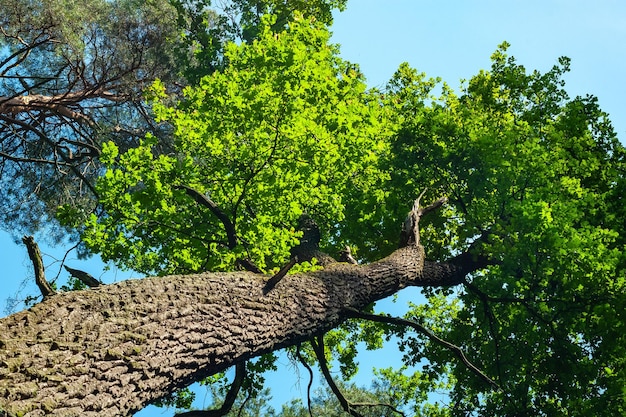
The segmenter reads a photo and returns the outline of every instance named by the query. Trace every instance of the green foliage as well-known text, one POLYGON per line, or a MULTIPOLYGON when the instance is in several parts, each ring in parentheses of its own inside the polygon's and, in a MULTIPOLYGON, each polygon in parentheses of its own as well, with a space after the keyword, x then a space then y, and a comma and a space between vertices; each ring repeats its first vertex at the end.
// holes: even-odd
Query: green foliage
POLYGON ((65 284, 60 286, 60 291, 66 292, 70 291, 74 291, 83 290, 88 288, 87 285, 78 279, 72 276, 70 276, 65 284))
POLYGON ((181 30, 175 49, 176 60, 180 65, 181 73, 192 85, 196 85, 202 77, 224 68, 229 64, 224 58, 225 45, 230 42, 241 43, 241 42, 252 43, 267 29, 267 22, 263 22, 263 15, 275 15, 269 29, 277 33, 285 30, 296 17, 302 15, 306 18, 313 19, 328 26, 332 21, 332 13, 334 9, 341 10, 345 8, 346 0, 299 0, 281 1, 271 0, 267 1, 233 0, 212 5, 210 0, 187 1, 170 0, 176 10, 178 26, 181 30))
POLYGON ((624 245, 622 197, 626 156, 596 98, 589 96, 570 99, 563 88, 562 75, 568 71, 569 61, 563 58, 548 73, 528 72, 505 54, 505 44, 493 56, 492 68, 471 78, 460 97, 444 86, 441 98, 427 104, 423 99, 424 79, 404 66, 393 79, 391 100, 397 106, 402 127, 392 143, 393 193, 408 200, 415 194, 413 185, 406 186, 406 178, 428 186, 435 193, 448 195, 451 204, 445 220, 425 229, 422 237, 430 253, 444 259, 468 248, 492 260, 492 266, 471 276, 472 285, 458 294, 461 309, 444 322, 433 292, 428 308, 415 307, 412 313, 429 321, 446 338, 457 343, 504 387, 503 393, 491 392, 446 351, 423 340, 411 349, 416 358, 427 357, 439 378, 453 378, 452 400, 456 409, 491 415, 611 415, 622 406, 624 378, 611 372, 622 367, 625 343, 623 306, 625 302, 624 245))
POLYGON ((241 12, 241 38, 249 42, 257 38, 259 33, 263 30, 264 23, 262 22, 263 16, 271 14, 277 17, 271 25, 272 32, 278 32, 283 30, 301 14, 308 18, 312 18, 329 27, 333 20, 332 15, 333 9, 343 10, 346 6, 347 0, 319 0, 315 1, 303 0, 292 0, 288 1, 278 0, 266 0, 251 2, 248 0, 232 0, 232 7, 241 12))
POLYGON ((152 403, 152 405, 159 407, 173 407, 177 409, 190 409, 195 398, 195 393, 188 388, 186 388, 181 390, 174 392, 152 403))
MULTIPOLYGON (((376 191, 375 185, 388 175, 377 170, 377 161, 387 150, 380 104, 365 91, 365 84, 351 65, 337 58, 337 48, 328 44, 329 32, 321 25, 302 18, 292 23, 288 31, 276 35, 269 29, 269 18, 259 40, 249 44, 228 44, 225 54, 229 67, 201 79, 199 86, 184 89, 185 99, 175 108, 156 100, 153 107, 158 119, 173 124, 175 139, 171 154, 156 154, 156 139, 149 135, 138 146, 122 153, 113 143, 103 145, 101 161, 108 168, 98 182, 97 189, 104 214, 92 216, 83 231, 83 241, 106 260, 114 260, 122 266, 147 273, 183 272, 232 269, 235 258, 251 258, 260 268, 269 269, 282 265, 300 236, 294 228, 300 215, 306 212, 314 217, 328 237, 346 217, 346 200, 376 191), (211 199, 229 218, 236 229, 238 245, 232 250, 227 247, 225 226, 215 215, 197 203, 177 186, 189 186, 211 199)), ((152 96, 159 97, 161 93, 157 83, 152 96)))
MULTIPOLYGON (((103 145, 100 159, 105 168, 97 184, 100 208, 82 227, 82 239, 89 248, 121 266, 148 273, 172 273, 233 269, 236 258, 248 258, 269 272, 284 264, 300 235, 295 228, 300 214, 313 215, 323 233, 323 245, 328 252, 349 243, 362 260, 374 259, 390 252, 397 244, 399 223, 419 191, 429 187, 424 201, 446 195, 451 203, 422 224, 422 239, 429 257, 442 262, 465 252, 489 261, 489 266, 472 274, 463 289, 424 290, 428 303, 410 306, 406 317, 418 321, 456 345, 503 389, 495 392, 467 369, 451 352, 405 329, 389 326, 349 323, 326 336, 327 354, 336 360, 345 379, 356 373, 355 352, 360 341, 370 348, 382 347, 384 338, 400 337, 406 366, 401 372, 379 370, 379 387, 384 387, 394 404, 407 404, 415 415, 613 415, 624 411, 626 282, 623 232, 626 154, 594 96, 569 98, 562 78, 570 66, 564 57, 548 73, 530 72, 506 55, 506 43, 492 56, 492 67, 471 78, 457 94, 444 83, 435 97, 438 80, 431 79, 402 64, 384 92, 367 91, 357 67, 340 59, 322 23, 294 12, 288 24, 280 23, 285 14, 255 21, 255 7, 244 7, 242 31, 254 41, 224 44, 208 52, 222 61, 212 69, 195 73, 197 84, 185 88, 181 102, 171 105, 163 83, 156 82, 148 93, 158 120, 171 126, 175 138, 167 146, 149 134, 135 147, 125 149, 112 142, 103 145), (182 186, 191 187, 212 201, 230 221, 226 222, 190 197, 182 186), (449 406, 426 403, 438 389, 449 392, 449 406), (228 228, 233 226, 237 244, 230 248, 228 228), (276 26, 288 29, 276 34, 276 26)), ((69 226, 78 213, 66 206, 58 212, 69 226)), ((302 409, 283 409, 284 415, 301 415, 302 409)), ((281 4, 259 3, 261 12, 281 4)), ((249 383, 259 392, 261 379, 249 383)), ((272 365, 260 364, 257 372, 272 365)))
POLYGON ((60 241, 68 235, 68 229, 59 230, 53 216, 59 205, 67 204, 83 215, 77 220, 84 221, 84 213, 92 210, 97 203, 89 185, 99 173, 98 149, 104 138, 112 139, 123 148, 134 145, 133 132, 144 132, 148 127, 140 105, 141 89, 156 76, 171 82, 177 71, 170 51, 176 31, 174 11, 167 0, 138 1, 134 0, 1 0, 0 6, 0 94, 4 103, 25 96, 43 96, 51 106, 30 104, 14 110, 3 109, 0 131, 6 132, 0 145, 0 168, 2 184, 0 188, 0 226, 14 235, 43 231, 52 240, 60 241))
POLYGON ((141 59, 145 77, 157 73, 164 78, 168 74, 164 67, 172 65, 171 56, 165 52, 174 40, 175 29, 174 20, 175 12, 167 0, 140 1, 136 0, 89 0, 78 2, 63 0, 3 0, 0 21, 3 28, 0 44, 8 49, 1 54, 9 59, 3 62, 3 75, 14 76, 1 79, 2 93, 14 93, 18 91, 15 81, 16 76, 23 77, 25 83, 30 84, 29 93, 58 94, 94 85, 106 80, 108 89, 138 89, 130 83, 138 83, 131 75, 141 59), (91 71, 90 78, 83 79, 87 86, 74 86, 73 81, 80 75, 73 72, 73 68, 66 68, 69 62, 75 65, 80 62, 91 71), (25 51, 29 54, 19 64, 19 69, 16 62, 25 51), (114 77, 120 78, 112 83, 114 77))
POLYGON ((0 122, 0 131, 6 132, 0 145, 0 169, 3 181, 0 190, 0 225, 15 236, 43 231, 58 243, 68 236, 77 239, 72 229, 58 228, 54 215, 59 205, 67 205, 76 210, 73 223, 82 222, 99 202, 91 186, 103 169, 98 157, 103 142, 111 141, 124 151, 136 145, 149 131, 160 139, 153 151, 160 153, 169 152, 170 132, 167 125, 156 125, 142 92, 156 79, 160 79, 172 101, 178 99, 184 85, 197 85, 202 77, 228 65, 223 55, 227 42, 252 42, 261 32, 261 14, 270 12, 278 16, 271 29, 275 31, 283 30, 300 9, 309 18, 328 24, 332 19, 332 9, 344 7, 345 0, 271 1, 148 0, 0 0, 0 96, 11 109, 0 122), (15 108, 9 101, 27 95, 42 95, 50 106, 29 104, 15 108))

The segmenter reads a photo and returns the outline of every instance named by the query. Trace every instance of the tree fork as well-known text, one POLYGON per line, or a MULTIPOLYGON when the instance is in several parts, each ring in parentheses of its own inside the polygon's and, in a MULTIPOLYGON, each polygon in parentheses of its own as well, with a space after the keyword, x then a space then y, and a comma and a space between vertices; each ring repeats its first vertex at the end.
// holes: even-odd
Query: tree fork
POLYGON ((253 357, 302 342, 323 334, 349 318, 348 310, 359 310, 408 286, 449 286, 463 283, 467 268, 457 264, 424 263, 424 252, 422 246, 409 244, 383 259, 365 266, 337 263, 315 272, 287 276, 268 294, 263 293, 266 276, 249 272, 209 273, 155 277, 126 281, 89 290, 56 294, 27 310, 0 320, 0 411, 23 415, 104 416, 127 415, 174 391, 253 357))

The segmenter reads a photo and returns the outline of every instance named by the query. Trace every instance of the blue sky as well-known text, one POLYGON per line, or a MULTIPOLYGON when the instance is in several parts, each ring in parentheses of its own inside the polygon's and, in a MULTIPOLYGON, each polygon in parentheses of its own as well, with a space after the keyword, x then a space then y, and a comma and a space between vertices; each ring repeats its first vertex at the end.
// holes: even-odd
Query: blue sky
MULTIPOLYGON (((561 55, 572 58, 571 71, 565 79, 571 96, 590 94, 597 96, 601 107, 608 113, 623 144, 626 137, 626 116, 623 103, 626 95, 626 3, 622 0, 597 0, 593 2, 577 0, 527 0, 523 1, 469 0, 446 1, 424 0, 350 0, 346 11, 336 15, 333 41, 340 44, 343 58, 359 64, 371 87, 383 87, 400 63, 406 61, 413 67, 432 77, 440 77, 455 89, 462 79, 468 79, 480 70, 489 68, 491 55, 500 43, 506 40, 511 44, 510 53, 529 70, 547 71, 561 55)), ((3 267, 0 282, 0 315, 4 315, 6 297, 14 295, 26 277, 28 284, 22 294, 37 294, 32 278, 32 268, 24 247, 13 242, 8 232, 0 232, 0 263, 3 267)), ((281 371, 271 376, 270 380, 277 403, 300 394, 299 386, 306 387, 307 380, 298 381, 295 371, 285 358, 281 371)), ((109 282, 127 278, 130 274, 113 269, 103 274, 103 265, 96 260, 81 263, 74 260, 71 254, 67 265, 81 268, 109 282)), ((50 278, 57 273, 64 253, 63 248, 51 248, 42 243, 44 236, 39 236, 50 278)), ((397 363, 399 356, 394 347, 381 354, 363 356, 362 363, 365 371, 370 365, 385 366, 384 359, 397 363)), ((150 409, 138 414, 143 417, 169 415, 173 413, 157 409, 150 409)), ((356 382, 368 385, 372 373, 364 372, 356 382)), ((404 300, 414 298, 418 294, 414 291, 402 294, 404 300)), ((395 308, 400 309, 401 301, 395 308)))
POLYGON ((399 64, 406 61, 413 67, 431 77, 440 77, 454 88, 458 87, 461 79, 468 79, 480 70, 489 68, 491 55, 500 43, 506 40, 511 44, 510 53, 529 70, 545 71, 552 67, 560 56, 567 56, 572 59, 572 70, 566 79, 568 91, 574 96, 590 93, 598 96, 601 107, 610 114, 620 137, 626 138, 626 116, 623 103, 626 94, 626 2, 619 0, 582 1, 578 0, 526 0, 522 1, 490 0, 384 0, 350 0, 346 11, 336 15, 333 40, 341 45, 343 57, 360 65, 371 86, 384 86, 399 64))

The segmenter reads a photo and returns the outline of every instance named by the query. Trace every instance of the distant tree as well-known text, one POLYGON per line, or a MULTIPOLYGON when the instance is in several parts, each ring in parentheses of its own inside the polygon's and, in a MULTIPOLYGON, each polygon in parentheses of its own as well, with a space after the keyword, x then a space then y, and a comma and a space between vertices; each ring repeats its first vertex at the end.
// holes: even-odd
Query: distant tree
POLYGON ((112 2, 97 0, 69 3, 45 0, 2 0, 0 16, 1 35, 0 90, 0 163, 2 168, 1 221, 4 228, 32 233, 52 220, 57 206, 65 202, 91 211, 95 196, 93 185, 100 168, 98 161, 102 140, 112 139, 126 148, 133 146, 146 131, 156 129, 143 103, 142 90, 151 84, 156 77, 174 81, 177 71, 171 56, 158 50, 167 50, 175 30, 175 12, 166 1, 143 2, 121 0, 112 2))
MULTIPOLYGON (((339 383, 338 387, 346 397, 351 399, 353 408, 364 417, 376 417, 399 416, 403 415, 403 404, 394 404, 393 391, 388 391, 384 388, 375 386, 370 389, 360 388, 352 384, 350 385, 339 383)), ((307 404, 300 399, 293 400, 288 404, 284 405, 276 417, 306 417, 311 415, 316 416, 339 417, 349 415, 342 407, 337 397, 330 388, 316 390, 312 395, 310 404, 307 404)))

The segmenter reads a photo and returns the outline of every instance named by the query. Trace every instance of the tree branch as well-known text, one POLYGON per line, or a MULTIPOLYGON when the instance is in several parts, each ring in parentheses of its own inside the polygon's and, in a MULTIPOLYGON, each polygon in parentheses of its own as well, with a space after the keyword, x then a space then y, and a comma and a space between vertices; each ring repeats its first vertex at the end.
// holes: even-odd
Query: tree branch
POLYGON ((461 348, 437 336, 433 332, 416 322, 409 320, 400 318, 366 313, 353 309, 346 309, 346 313, 349 317, 368 320, 382 323, 410 327, 422 334, 426 336, 432 341, 448 349, 464 363, 467 368, 485 382, 498 390, 502 390, 499 385, 468 360, 461 348))
POLYGON ((350 246, 346 245, 342 251, 340 252, 339 261, 340 262, 344 262, 349 263, 354 265, 358 265, 358 261, 353 257, 350 246))
POLYGON ((299 220, 298 230, 303 232, 299 244, 291 248, 291 257, 289 262, 284 266, 273 276, 269 279, 264 287, 264 295, 273 289, 276 285, 288 272, 296 263, 303 262, 310 262, 315 258, 320 266, 326 266, 337 262, 334 258, 319 250, 319 244, 321 238, 319 228, 315 221, 309 215, 302 215, 299 220))
POLYGON ((90 274, 84 271, 71 268, 64 264, 64 268, 71 274, 71 276, 77 279, 89 287, 93 288, 97 287, 103 283, 101 282, 90 274))
MULTIPOLYGON (((17 50, 6 58, 0 63, 0 69, 6 66, 0 74, 0 77, 6 78, 6 73, 11 69, 21 64, 28 56, 32 50, 50 41, 50 37, 44 37, 44 38, 35 42, 31 44, 28 44, 23 48, 17 50), (14 59, 17 58, 11 65, 10 62, 14 59), (19 55, 23 55, 20 58, 19 55)), ((4 37, 9 37, 9 36, 2 28, 2 33, 4 37)))
MULTIPOLYGON (((8 123, 13 123, 33 133, 55 150, 59 148, 58 144, 54 142, 43 133, 27 123, 16 119, 12 119, 0 114, 0 119, 8 123)), ((98 195, 94 187, 87 179, 84 174, 79 171, 78 167, 72 164, 72 159, 62 151, 58 153, 61 159, 84 184, 88 187, 96 198, 98 195)))
POLYGON ((295 256, 290 259, 290 261, 284 266, 274 275, 267 281, 263 288, 263 293, 266 294, 270 292, 276 285, 288 272, 298 261, 298 257, 295 256))
POLYGON ((420 246, 419 221, 423 216, 439 208, 447 202, 447 198, 443 197, 426 207, 420 207, 420 201, 426 191, 425 189, 414 202, 413 208, 408 214, 403 224, 400 240, 399 247, 403 247, 411 245, 420 246))
POLYGON ((226 415, 230 412, 240 390, 246 375, 246 361, 235 364, 235 377, 225 397, 223 404, 218 409, 208 410, 194 410, 176 414, 177 417, 221 417, 226 415))
POLYGON ((299 361, 307 370, 309 374, 309 382, 307 386, 307 404, 308 410, 310 417, 313 417, 311 405, 312 401, 311 400, 311 390, 313 382, 313 371, 309 365, 301 354, 300 350, 301 344, 297 344, 295 353, 296 357, 299 361))
POLYGON ((364 417, 358 411, 354 410, 352 405, 345 397, 334 381, 331 375, 325 358, 323 336, 321 335, 310 340, 312 346, 319 363, 320 368, 329 386, 337 398, 341 406, 346 412, 354 417, 364 417))
POLYGON ((40 250, 37 244, 34 240, 33 236, 25 236, 21 239, 26 246, 28 253, 34 268, 35 277, 35 281, 41 292, 44 298, 48 297, 56 293, 47 281, 45 277, 45 271, 40 250))
POLYGON ((494 344, 495 359, 495 363, 500 383, 503 383, 503 377, 501 363, 501 359, 500 338, 496 326, 497 319, 493 312, 487 296, 485 293, 478 289, 478 287, 471 283, 468 282, 464 284, 470 291, 475 293, 479 298, 483 306, 484 313, 487 318, 489 326, 489 330, 494 344))
MULTIPOLYGON (((364 403, 362 402, 356 403, 348 401, 343 394, 332 378, 330 374, 324 353, 324 347, 323 336, 318 336, 317 338, 309 340, 312 346, 319 363, 320 367, 325 378, 331 389, 337 398, 344 411, 355 417, 363 417, 363 415, 354 409, 357 407, 385 407, 397 414, 404 417, 404 414, 390 404, 382 403, 364 403)), ((309 413, 311 414, 310 404, 309 406, 309 413)))
POLYGON ((209 209, 222 223, 226 232, 228 240, 228 248, 233 249, 237 244, 237 239, 234 225, 226 214, 221 210, 217 204, 207 197, 194 189, 186 185, 178 185, 173 188, 183 190, 199 204, 209 209))
POLYGON ((60 96, 27 95, 14 97, 0 97, 0 113, 16 115, 16 114, 34 110, 47 110, 67 118, 92 127, 96 127, 96 123, 88 116, 82 113, 72 110, 69 105, 87 98, 89 98, 86 92, 67 94, 60 96))

